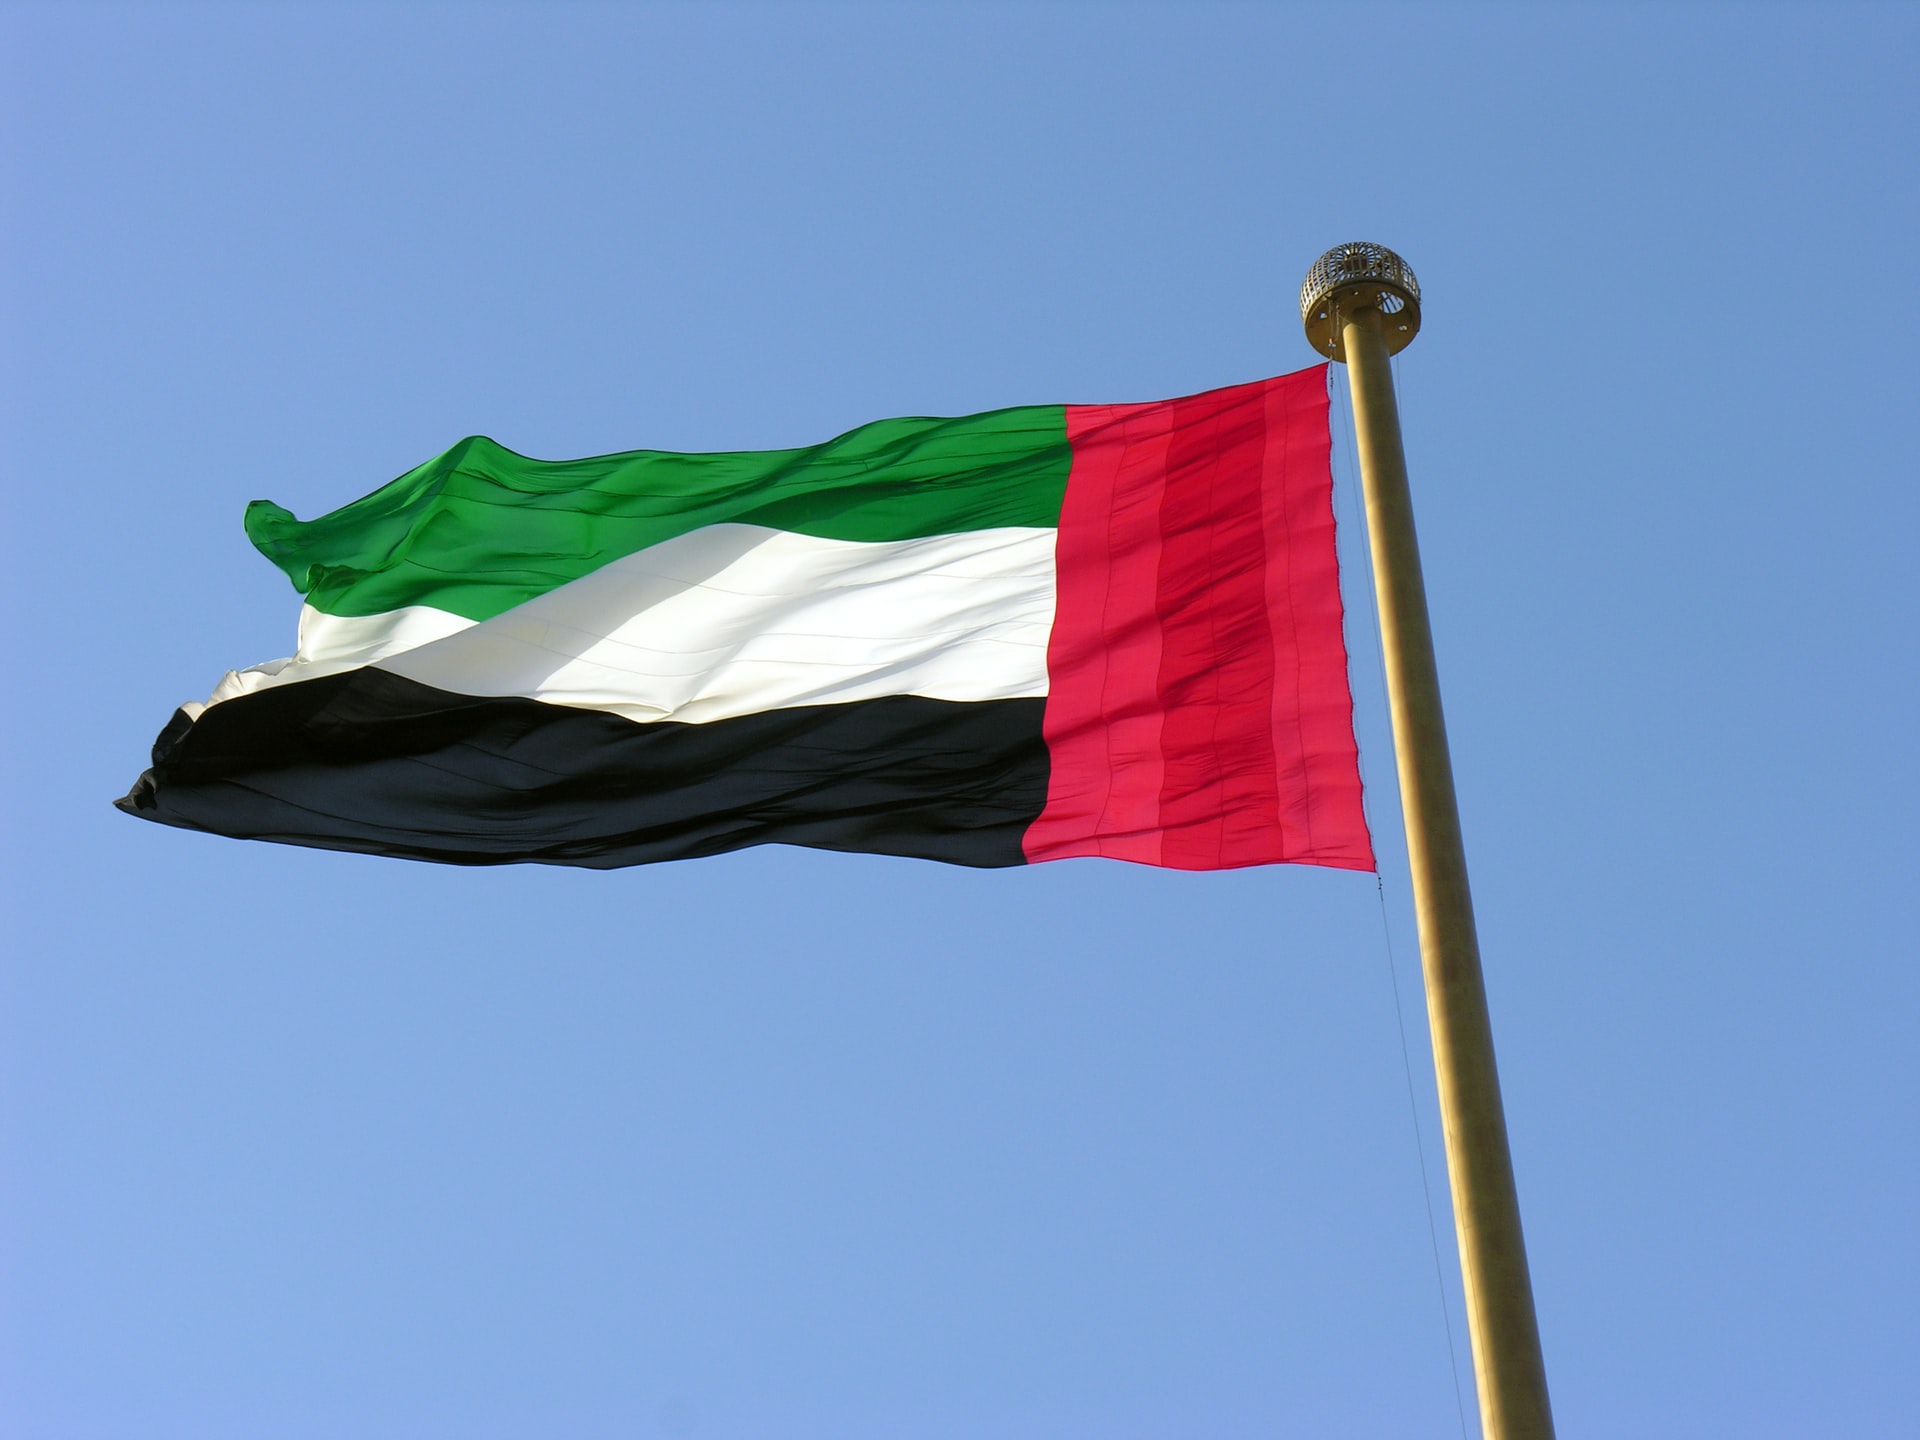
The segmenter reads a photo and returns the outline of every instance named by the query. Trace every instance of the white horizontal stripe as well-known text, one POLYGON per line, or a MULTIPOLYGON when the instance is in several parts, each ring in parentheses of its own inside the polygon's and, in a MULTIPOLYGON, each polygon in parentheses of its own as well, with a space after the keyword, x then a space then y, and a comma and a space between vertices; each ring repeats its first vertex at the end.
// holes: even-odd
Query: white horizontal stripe
MULTIPOLYGON (((365 617, 336 617, 303 604, 299 629, 299 647, 294 656, 227 673, 204 705, 210 705, 268 687, 337 673, 437 641, 474 625, 470 619, 422 605, 365 617)), ((205 706, 185 706, 196 716, 205 706)))
POLYGON ((213 699, 369 663, 436 687, 464 694, 514 696, 618 713, 638 721, 706 722, 773 709, 902 695, 965 701, 1046 695, 1046 650, 1055 604, 1053 529, 1003 528, 881 544, 823 540, 751 525, 711 526, 632 555, 478 625, 422 606, 350 621, 305 611, 298 656, 228 677, 213 699))

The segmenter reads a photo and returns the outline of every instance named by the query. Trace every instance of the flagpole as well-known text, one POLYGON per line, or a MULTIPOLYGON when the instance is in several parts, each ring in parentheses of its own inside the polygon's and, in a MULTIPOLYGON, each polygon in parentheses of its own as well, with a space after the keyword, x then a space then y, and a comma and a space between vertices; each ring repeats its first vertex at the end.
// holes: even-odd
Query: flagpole
POLYGON ((1353 410, 1441 1114, 1482 1423, 1486 1440, 1550 1440, 1553 1428, 1485 993, 1390 361, 1420 329, 1420 295, 1413 274, 1397 254, 1373 244, 1349 244, 1329 251, 1310 269, 1301 294, 1302 319, 1314 348, 1347 366, 1353 410))

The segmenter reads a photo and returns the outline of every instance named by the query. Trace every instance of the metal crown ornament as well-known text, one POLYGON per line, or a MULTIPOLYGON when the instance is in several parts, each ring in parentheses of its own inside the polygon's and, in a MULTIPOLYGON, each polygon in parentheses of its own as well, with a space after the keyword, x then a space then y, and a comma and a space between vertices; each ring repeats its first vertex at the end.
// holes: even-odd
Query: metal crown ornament
POLYGON ((1309 343, 1321 354, 1345 363, 1342 316, 1361 308, 1374 308, 1382 314, 1384 336, 1390 356, 1405 348, 1419 331, 1421 319, 1420 288, 1409 266, 1397 253, 1376 244, 1356 242, 1338 246, 1322 255, 1308 271, 1300 296, 1301 316, 1309 343))

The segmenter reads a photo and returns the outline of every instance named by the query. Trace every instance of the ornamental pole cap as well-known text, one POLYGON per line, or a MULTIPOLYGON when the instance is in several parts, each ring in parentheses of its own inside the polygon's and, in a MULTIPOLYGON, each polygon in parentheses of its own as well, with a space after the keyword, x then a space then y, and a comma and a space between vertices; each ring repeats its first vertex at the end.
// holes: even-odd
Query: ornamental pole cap
POLYGON ((1345 363, 1341 315, 1362 308, 1378 309, 1385 322, 1384 333, 1390 355, 1404 349, 1421 327, 1420 288, 1410 268, 1396 253, 1378 245, 1358 241, 1330 249, 1309 269, 1300 296, 1302 322, 1309 342, 1319 353, 1345 363))

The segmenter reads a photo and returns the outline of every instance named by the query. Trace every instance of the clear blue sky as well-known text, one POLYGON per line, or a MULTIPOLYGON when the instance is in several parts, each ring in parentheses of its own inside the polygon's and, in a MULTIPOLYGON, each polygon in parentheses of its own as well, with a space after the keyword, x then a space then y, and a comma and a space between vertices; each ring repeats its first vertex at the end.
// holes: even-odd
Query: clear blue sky
MULTIPOLYGON (((1313 364, 1292 305, 1307 264, 1348 238, 1399 248, 1427 287, 1426 330, 1400 363, 1407 434, 1543 1334, 1563 1436, 1870 1437, 1920 1434, 1916 704, 1917 11, 1903 6, 201 5, 74 3, 3 10, 4 253, 5 957, 0 963, 0 1434, 24 1440, 698 1436, 705 1440, 1458 1436, 1446 1316, 1473 1407, 1365 571, 1347 574, 1359 722, 1443 1261, 1436 1277, 1375 881, 1301 868, 1194 877, 1089 861, 994 873, 777 849, 626 872, 464 871, 218 840, 139 824, 111 811, 174 705, 291 646, 298 599, 240 533, 246 500, 328 511, 472 432, 539 456, 804 444, 880 416, 1173 395, 1313 364)), ((1360 540, 1342 460, 1343 545, 1360 540)))

